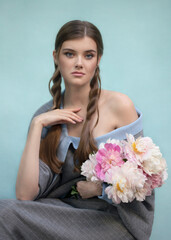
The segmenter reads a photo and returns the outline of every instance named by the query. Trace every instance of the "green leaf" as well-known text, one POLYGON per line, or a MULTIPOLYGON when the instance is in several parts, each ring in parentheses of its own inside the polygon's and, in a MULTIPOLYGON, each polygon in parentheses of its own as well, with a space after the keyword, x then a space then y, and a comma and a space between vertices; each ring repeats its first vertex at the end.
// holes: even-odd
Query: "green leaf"
POLYGON ((72 190, 71 191, 71 195, 78 195, 78 190, 77 192, 76 186, 72 186, 71 188, 72 190))
POLYGON ((125 159, 123 159, 124 162, 128 162, 127 161, 126 157, 125 159))

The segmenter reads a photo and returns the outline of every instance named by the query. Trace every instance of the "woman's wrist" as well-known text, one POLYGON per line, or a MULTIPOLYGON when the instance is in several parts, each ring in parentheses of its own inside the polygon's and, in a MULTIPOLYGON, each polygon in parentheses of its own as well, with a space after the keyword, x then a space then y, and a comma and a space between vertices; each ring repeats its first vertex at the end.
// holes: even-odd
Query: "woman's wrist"
POLYGON ((42 121, 40 117, 38 116, 37 116, 33 118, 31 125, 33 127, 43 128, 44 126, 42 121))
POLYGON ((102 194, 102 189, 103 191, 102 184, 98 182, 97 184, 96 182, 97 188, 97 196, 101 196, 102 194))

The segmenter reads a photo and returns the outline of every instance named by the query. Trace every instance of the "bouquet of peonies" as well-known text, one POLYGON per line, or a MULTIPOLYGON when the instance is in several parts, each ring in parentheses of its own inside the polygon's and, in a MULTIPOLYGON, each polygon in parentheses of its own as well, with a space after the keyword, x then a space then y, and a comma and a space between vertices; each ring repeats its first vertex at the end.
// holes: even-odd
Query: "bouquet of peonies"
POLYGON ((134 136, 130 134, 127 134, 127 140, 122 140, 110 139, 105 143, 100 144, 99 149, 96 154, 89 154, 89 159, 84 162, 81 167, 81 174, 86 177, 87 181, 98 182, 104 182, 108 184, 105 190, 105 192, 110 200, 111 198, 114 203, 118 204, 121 202, 130 202, 135 199, 139 201, 144 201, 145 197, 151 195, 153 189, 161 186, 167 178, 166 162, 161 153, 159 147, 154 144, 151 138, 147 137, 140 137, 135 140, 134 136))

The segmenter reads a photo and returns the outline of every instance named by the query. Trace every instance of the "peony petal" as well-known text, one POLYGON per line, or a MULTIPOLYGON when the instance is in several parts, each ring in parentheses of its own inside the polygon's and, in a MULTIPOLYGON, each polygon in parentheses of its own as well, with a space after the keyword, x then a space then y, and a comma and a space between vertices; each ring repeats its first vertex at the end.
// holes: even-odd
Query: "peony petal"
POLYGON ((106 150, 108 151, 113 150, 115 144, 110 143, 106 143, 105 146, 106 150))
POLYGON ((116 145, 114 146, 114 150, 119 152, 119 154, 121 150, 120 146, 116 145))
MULTIPOLYGON (((98 158, 100 156, 98 155, 105 156, 106 154, 106 149, 105 148, 103 149, 99 149, 97 153, 98 158)), ((96 158, 97 158, 97 157, 96 156, 96 158)))

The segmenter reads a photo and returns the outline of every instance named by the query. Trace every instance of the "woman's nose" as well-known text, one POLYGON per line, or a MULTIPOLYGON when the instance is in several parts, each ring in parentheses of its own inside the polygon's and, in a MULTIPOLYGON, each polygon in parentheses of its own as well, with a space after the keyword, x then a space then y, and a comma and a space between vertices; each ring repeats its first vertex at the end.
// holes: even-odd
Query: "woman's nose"
POLYGON ((78 56, 76 60, 75 67, 78 68, 82 68, 83 67, 82 58, 81 56, 78 56))

